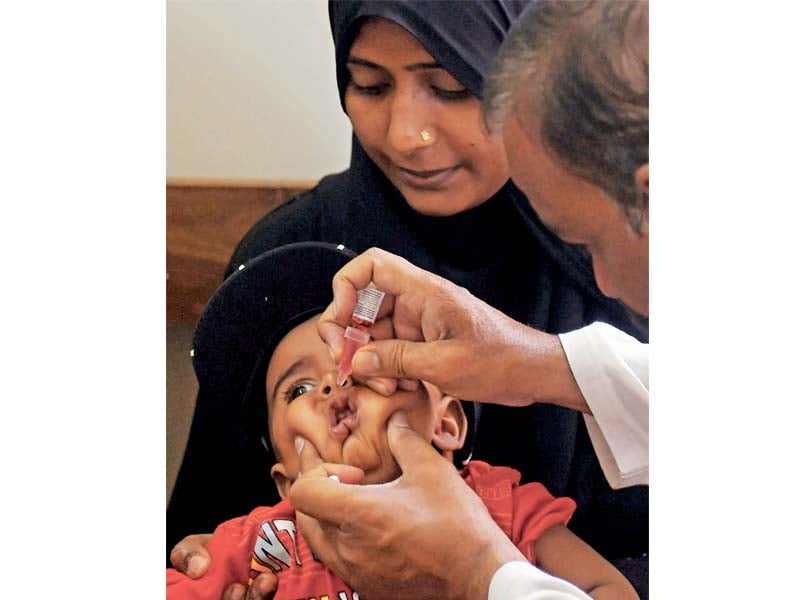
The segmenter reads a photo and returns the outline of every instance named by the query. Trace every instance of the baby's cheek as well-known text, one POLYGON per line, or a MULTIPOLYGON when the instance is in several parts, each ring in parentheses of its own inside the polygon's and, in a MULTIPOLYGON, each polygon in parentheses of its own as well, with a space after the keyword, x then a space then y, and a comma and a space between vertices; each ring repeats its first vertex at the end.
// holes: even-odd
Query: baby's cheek
POLYGON ((296 437, 300 436, 309 441, 314 445, 324 461, 334 463, 339 453, 332 453, 329 447, 331 443, 328 433, 328 421, 320 414, 303 406, 296 399, 297 406, 291 405, 287 411, 280 435, 293 454, 296 454, 294 443, 296 437))
POLYGON ((371 471, 379 468, 382 462, 378 454, 372 444, 365 443, 361 437, 352 436, 345 441, 343 449, 343 457, 345 464, 355 466, 367 471, 371 471))

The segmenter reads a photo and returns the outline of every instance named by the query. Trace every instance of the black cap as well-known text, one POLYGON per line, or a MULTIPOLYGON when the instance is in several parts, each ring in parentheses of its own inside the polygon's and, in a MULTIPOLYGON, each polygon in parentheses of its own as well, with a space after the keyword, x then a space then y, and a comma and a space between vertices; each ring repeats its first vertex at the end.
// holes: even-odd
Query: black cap
MULTIPOLYGON (((325 309, 332 300, 332 280, 337 271, 357 255, 343 245, 318 242, 302 242, 281 246, 266 252, 241 265, 213 294, 202 313, 195 332, 192 353, 194 369, 202 392, 224 401, 227 410, 241 410, 243 436, 255 439, 241 440, 248 446, 253 440, 266 443, 266 401, 263 384, 268 360, 277 344, 292 328, 325 309)), ((457 458, 468 456, 471 450, 477 414, 477 406, 470 402, 462 402, 469 421, 467 442, 457 458)))
POLYGON ((356 255, 342 245, 316 242, 304 242, 282 246, 261 254, 240 266, 215 292, 204 309, 195 332, 193 347, 193 363, 200 388, 212 394, 240 394, 246 390, 256 366, 266 353, 270 352, 288 330, 314 314, 322 312, 332 300, 332 279, 336 272, 356 255))

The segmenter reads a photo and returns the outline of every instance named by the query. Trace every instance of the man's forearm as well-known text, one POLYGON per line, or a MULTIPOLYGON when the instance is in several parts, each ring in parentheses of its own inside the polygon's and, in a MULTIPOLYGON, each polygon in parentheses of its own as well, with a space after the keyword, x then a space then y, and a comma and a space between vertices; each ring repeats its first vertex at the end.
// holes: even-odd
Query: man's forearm
POLYGON ((591 415, 591 411, 573 375, 568 359, 558 335, 548 334, 526 326, 519 324, 508 350, 509 356, 507 361, 509 372, 506 376, 509 381, 513 381, 516 391, 514 405, 526 406, 537 402, 558 405, 591 415))

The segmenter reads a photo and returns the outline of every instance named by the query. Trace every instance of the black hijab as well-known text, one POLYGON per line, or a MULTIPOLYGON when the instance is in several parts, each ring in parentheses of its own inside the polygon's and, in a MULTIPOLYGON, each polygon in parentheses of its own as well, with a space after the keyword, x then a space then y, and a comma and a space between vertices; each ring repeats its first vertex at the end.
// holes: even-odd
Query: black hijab
POLYGON ((495 55, 513 22, 531 0, 517 0, 472 2, 463 0, 413 1, 329 1, 329 16, 335 47, 338 85, 341 103, 344 109, 344 94, 349 78, 346 64, 351 46, 359 30, 362 19, 369 17, 382 17, 401 26, 414 36, 441 65, 476 97, 481 98, 486 77, 489 72, 495 55))
MULTIPOLYGON (((315 188, 285 203, 257 222, 241 241, 228 266, 226 277, 259 254, 283 244, 305 241, 339 242, 358 253, 376 245, 457 283, 516 320, 551 333, 566 332, 596 321, 605 321, 645 341, 647 332, 633 324, 624 306, 602 295, 595 284, 589 257, 555 238, 541 223, 523 194, 510 180, 494 196, 475 208, 447 217, 426 216, 415 211, 367 155, 354 136, 350 167, 345 172, 323 178, 315 188)), ((520 470, 523 482, 540 481, 555 495, 570 495, 579 505, 570 527, 608 557, 637 555, 647 550, 647 487, 611 490, 602 474, 580 414, 551 404, 517 408, 484 404, 473 457, 520 470)), ((274 485, 269 478, 266 458, 242 443, 241 415, 230 405, 242 390, 232 390, 224 398, 200 390, 182 468, 176 481, 168 512, 168 549, 184 535, 207 531, 219 522, 275 501, 274 485)), ((363 18, 382 17, 400 24, 420 41, 429 53, 476 96, 480 96, 494 56, 509 26, 528 1, 335 1, 328 4, 336 50, 337 74, 342 106, 347 82, 346 60, 363 18)))

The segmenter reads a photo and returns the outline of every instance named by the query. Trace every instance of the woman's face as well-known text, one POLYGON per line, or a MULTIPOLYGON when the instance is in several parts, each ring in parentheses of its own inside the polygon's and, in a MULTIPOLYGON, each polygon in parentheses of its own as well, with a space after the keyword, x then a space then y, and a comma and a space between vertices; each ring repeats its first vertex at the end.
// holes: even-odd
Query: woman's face
POLYGON ((424 49, 417 39, 397 24, 380 18, 371 18, 364 23, 351 47, 348 62, 350 80, 345 95, 345 105, 355 133, 369 156, 400 191, 410 205, 421 214, 443 216, 452 215, 476 206, 489 199, 510 177, 501 139, 487 136, 483 125, 480 103, 424 49))

